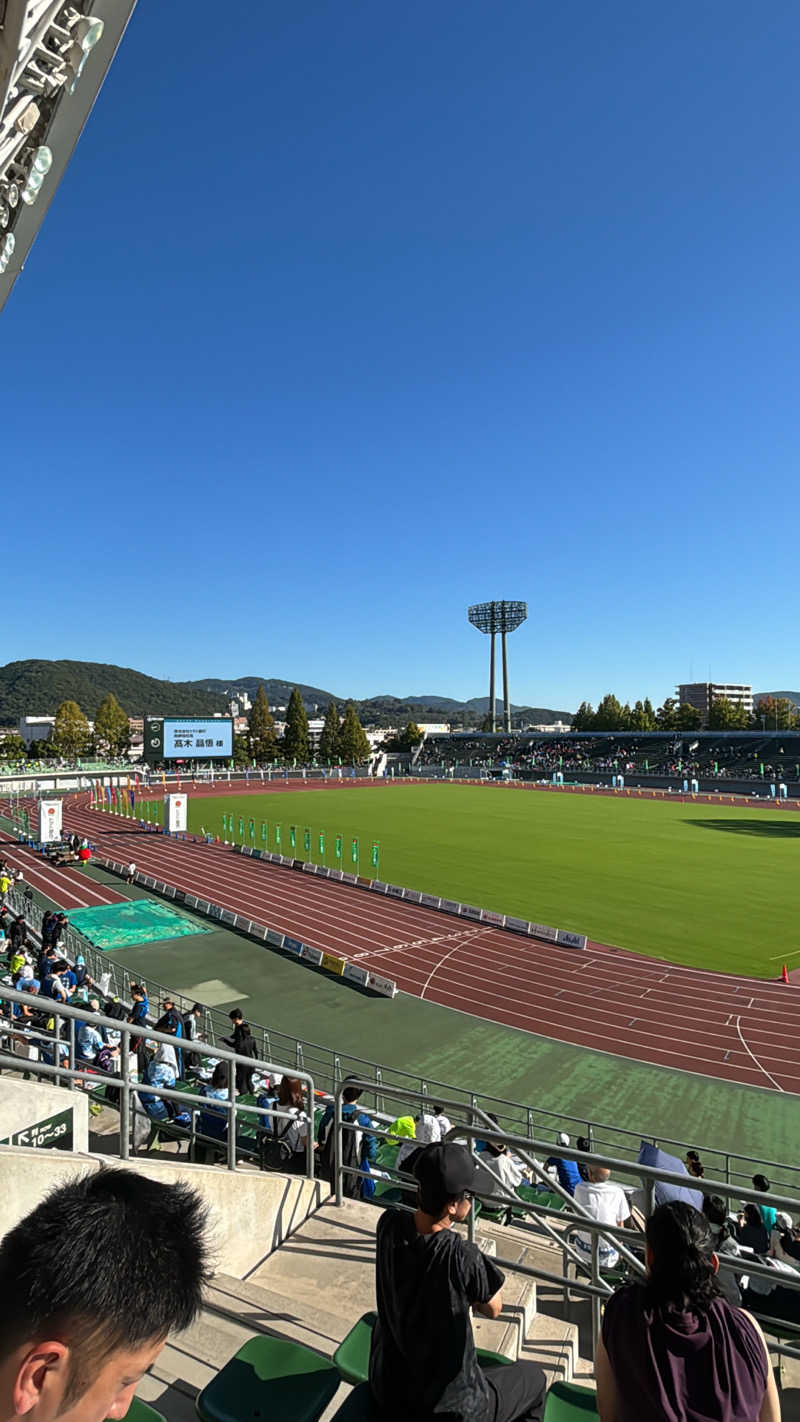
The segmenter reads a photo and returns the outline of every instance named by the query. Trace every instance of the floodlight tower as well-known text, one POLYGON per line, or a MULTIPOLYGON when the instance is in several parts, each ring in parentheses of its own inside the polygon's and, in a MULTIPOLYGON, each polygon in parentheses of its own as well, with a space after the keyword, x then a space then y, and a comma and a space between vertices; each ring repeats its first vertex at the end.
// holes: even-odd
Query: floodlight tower
POLYGON ((511 731, 511 713, 508 682, 507 653, 506 635, 517 629, 527 617, 527 603, 519 601, 494 601, 471 606, 468 610, 469 622, 481 631, 491 635, 489 698, 492 732, 496 731, 495 664, 495 638, 497 633, 501 633, 503 675, 504 723, 506 731, 511 731))

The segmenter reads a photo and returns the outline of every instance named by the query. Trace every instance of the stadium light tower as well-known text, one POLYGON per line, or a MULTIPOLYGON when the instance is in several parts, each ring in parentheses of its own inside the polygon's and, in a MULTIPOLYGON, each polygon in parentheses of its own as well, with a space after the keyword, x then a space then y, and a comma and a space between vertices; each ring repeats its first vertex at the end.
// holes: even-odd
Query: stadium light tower
POLYGON ((511 713, 508 682, 507 651, 506 635, 517 629, 527 617, 527 603, 520 601, 493 601, 471 606, 468 610, 469 622, 482 632, 491 635, 489 699, 492 732, 496 731, 495 664, 495 638, 497 633, 501 633, 502 649, 504 714, 504 724, 507 731, 511 731, 511 713))

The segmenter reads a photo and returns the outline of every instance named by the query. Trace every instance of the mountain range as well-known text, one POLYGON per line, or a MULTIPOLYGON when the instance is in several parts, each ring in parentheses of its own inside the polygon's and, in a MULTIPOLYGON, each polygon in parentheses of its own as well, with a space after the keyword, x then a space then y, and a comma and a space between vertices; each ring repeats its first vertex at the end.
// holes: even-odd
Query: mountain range
MULTIPOLYGON (((0 666, 0 726, 13 727, 23 715, 53 715, 63 700, 75 700, 90 719, 94 717, 104 697, 112 691, 128 715, 206 715, 227 710, 228 700, 245 691, 252 699, 262 683, 272 707, 285 706, 295 684, 309 713, 322 712, 332 698, 341 707, 346 698, 314 686, 267 677, 247 676, 230 679, 206 678, 190 681, 173 681, 154 678, 130 668, 90 662, 30 659, 0 666)), ((360 718, 372 724, 389 725, 413 719, 455 719, 468 727, 476 727, 488 709, 488 697, 461 701, 436 694, 395 697, 387 694, 354 701, 360 718)), ((513 706, 514 714, 528 722, 548 723, 557 720, 571 722, 573 714, 544 708, 513 706)))

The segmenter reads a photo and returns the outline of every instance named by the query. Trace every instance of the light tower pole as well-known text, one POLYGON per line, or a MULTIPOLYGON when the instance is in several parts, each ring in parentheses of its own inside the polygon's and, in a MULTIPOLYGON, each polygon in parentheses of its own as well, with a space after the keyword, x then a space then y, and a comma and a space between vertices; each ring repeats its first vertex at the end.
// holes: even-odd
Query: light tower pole
POLYGON ((483 633, 490 635, 490 660, 489 705, 492 732, 496 731, 495 662, 495 640, 497 632, 501 633, 504 707, 504 726, 506 731, 511 731, 511 712, 508 680, 507 635, 516 630, 527 617, 527 603, 519 601, 494 601, 471 606, 468 610, 468 620, 483 633))

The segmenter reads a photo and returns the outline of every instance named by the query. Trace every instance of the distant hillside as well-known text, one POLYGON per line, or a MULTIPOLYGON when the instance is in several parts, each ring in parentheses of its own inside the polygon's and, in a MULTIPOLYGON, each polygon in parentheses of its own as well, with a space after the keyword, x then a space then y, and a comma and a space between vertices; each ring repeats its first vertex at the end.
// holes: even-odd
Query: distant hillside
POLYGON ((65 660, 28 660, 9 663, 0 668, 0 724, 8 726, 16 723, 26 714, 53 715, 63 700, 74 699, 89 718, 93 718, 107 693, 112 691, 128 715, 154 714, 203 715, 225 710, 225 696, 201 690, 192 684, 154 679, 132 669, 106 664, 65 660))
MULTIPOLYGON (((10 726, 27 714, 53 715, 63 700, 74 699, 91 719, 106 695, 112 691, 128 715, 205 715, 226 710, 228 699, 245 691, 252 697, 263 682, 271 707, 286 706, 294 683, 279 679, 248 676, 231 679, 207 678, 183 683, 156 679, 132 669, 109 664, 63 660, 25 660, 0 666, 0 725, 10 726)), ((386 694, 354 702, 361 720, 379 726, 403 725, 410 720, 447 721, 470 728, 479 728, 488 707, 488 697, 478 698, 464 702, 437 695, 400 698, 386 694)), ((308 711, 321 713, 332 698, 342 707, 346 698, 300 682, 296 683, 308 711)), ((571 723, 571 713, 514 705, 514 717, 527 723, 544 723, 559 719, 571 723)))
POLYGON ((753 693, 754 706, 760 700, 769 698, 778 699, 787 699, 800 708, 800 692, 796 691, 760 691, 753 693))

